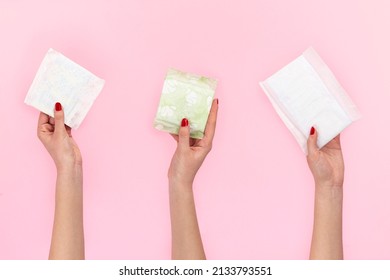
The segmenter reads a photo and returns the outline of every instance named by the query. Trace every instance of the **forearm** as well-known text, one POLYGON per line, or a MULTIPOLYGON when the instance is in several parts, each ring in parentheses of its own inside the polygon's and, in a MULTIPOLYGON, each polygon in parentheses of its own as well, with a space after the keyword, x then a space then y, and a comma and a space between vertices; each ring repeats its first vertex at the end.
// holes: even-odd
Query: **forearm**
POLYGON ((84 243, 83 220, 83 183, 82 166, 76 166, 66 170, 58 171, 57 175, 55 205, 55 213, 52 237, 49 259, 84 259, 84 243))
POLYGON ((198 224, 193 193, 191 185, 187 186, 170 182, 169 190, 172 238, 172 259, 205 259, 206 257, 204 251, 198 224))
POLYGON ((314 224, 310 255, 310 259, 343 259, 342 227, 342 212, 343 192, 342 187, 337 187, 327 188, 329 187, 316 186, 315 197, 314 224))

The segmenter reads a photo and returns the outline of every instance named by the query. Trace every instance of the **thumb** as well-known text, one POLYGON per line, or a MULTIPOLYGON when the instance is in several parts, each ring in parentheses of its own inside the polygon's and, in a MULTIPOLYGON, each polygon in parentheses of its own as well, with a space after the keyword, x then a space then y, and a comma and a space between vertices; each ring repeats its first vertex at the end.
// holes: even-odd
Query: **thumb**
POLYGON ((183 118, 181 124, 181 126, 178 133, 179 134, 178 141, 178 147, 183 148, 188 148, 190 144, 190 134, 189 123, 187 119, 185 118, 183 118))
POLYGON ((307 141, 308 156, 314 155, 314 154, 318 152, 317 140, 318 136, 316 129, 313 127, 311 127, 310 134, 307 141))
POLYGON ((63 111, 61 103, 57 102, 55 105, 54 116, 55 124, 54 133, 62 133, 66 132, 64 121, 64 111, 63 111))

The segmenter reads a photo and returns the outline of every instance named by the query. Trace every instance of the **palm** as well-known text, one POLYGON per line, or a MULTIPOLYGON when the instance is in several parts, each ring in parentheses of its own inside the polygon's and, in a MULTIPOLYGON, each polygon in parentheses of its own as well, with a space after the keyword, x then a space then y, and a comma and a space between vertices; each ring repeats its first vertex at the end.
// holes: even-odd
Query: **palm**
POLYGON ((319 183, 334 186, 342 186, 343 182, 344 166, 343 159, 340 142, 340 136, 338 135, 320 150, 312 157, 308 158, 309 167, 311 169, 315 179, 319 183))
POLYGON ((193 180, 198 170, 202 164, 205 158, 212 148, 212 143, 215 131, 218 107, 218 103, 215 99, 212 104, 204 132, 204 137, 201 139, 190 138, 190 129, 188 125, 180 127, 178 135, 171 134, 178 144, 178 145, 171 162, 168 173, 169 178, 178 178, 188 183, 192 183, 193 180), (180 134, 180 130, 181 128, 182 134, 180 134), (184 130, 186 134, 183 134, 184 130))
POLYGON ((65 129, 66 133, 60 134, 55 135, 55 129, 54 118, 50 117, 42 112, 40 115, 40 120, 38 126, 38 133, 39 137, 50 154, 58 167, 63 162, 72 162, 81 165, 82 160, 81 153, 77 145, 72 136, 71 132, 71 128, 65 125, 65 129))
MULTIPOLYGON (((188 156, 183 158, 184 157, 179 156, 178 151, 175 152, 169 171, 171 173, 172 166, 187 166, 185 167, 192 171, 191 177, 195 176, 196 173, 203 161, 208 152, 206 144, 207 142, 203 139, 198 139, 190 138, 190 147, 188 156)), ((178 142, 178 136, 171 134, 174 139, 178 142)), ((176 169, 181 169, 179 168, 173 168, 176 169)))
MULTIPOLYGON (((190 146, 191 150, 196 151, 202 150, 202 149, 207 147, 208 139, 205 135, 203 139, 200 139, 190 138, 190 146)), ((178 139, 178 135, 172 134, 171 135, 178 143, 179 137, 178 139)))

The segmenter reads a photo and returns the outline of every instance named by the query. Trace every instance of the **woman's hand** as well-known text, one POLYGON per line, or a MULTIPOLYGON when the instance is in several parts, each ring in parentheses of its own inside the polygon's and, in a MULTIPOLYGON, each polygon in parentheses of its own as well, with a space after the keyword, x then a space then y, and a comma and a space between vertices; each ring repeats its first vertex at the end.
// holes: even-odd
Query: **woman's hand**
POLYGON ((37 133, 39 138, 53 159, 57 168, 56 194, 55 203, 55 209, 53 229, 51 244, 50 248, 49 259, 85 259, 84 248, 83 217, 83 193, 82 158, 78 147, 71 135, 71 129, 64 124, 64 113, 60 103, 55 103, 54 118, 49 117, 47 114, 40 113, 38 124, 37 133))
POLYGON ((217 118, 218 106, 218 100, 214 99, 212 104, 205 130, 205 134, 203 139, 196 139, 190 138, 190 131, 188 119, 183 119, 179 131, 179 135, 172 135, 178 143, 177 148, 173 156, 168 173, 168 177, 171 182, 175 182, 181 185, 192 185, 194 179, 196 174, 203 162, 205 158, 212 148, 212 143, 215 131, 217 118))
POLYGON ((172 240, 172 259, 206 259, 199 228, 196 213, 195 204, 192 187, 195 176, 207 155, 211 151, 216 124, 218 105, 218 101, 214 99, 205 129, 205 134, 203 139, 194 139, 190 138, 190 131, 189 124, 187 119, 183 119, 179 131, 179 135, 173 135, 177 142, 177 147, 171 162, 168 173, 169 181, 170 205, 172 240))
POLYGON ((314 127, 311 130, 309 138, 307 144, 308 148, 308 152, 307 161, 314 178, 316 186, 327 187, 342 187, 344 179, 344 164, 342 152, 340 142, 340 134, 333 139, 320 150, 318 149, 317 144, 317 140, 318 134, 314 127))
POLYGON ((76 143, 72 137, 70 128, 64 124, 64 112, 60 103, 55 103, 54 118, 50 117, 46 114, 41 112, 39 118, 37 131, 38 137, 41 141, 53 159, 58 170, 62 170, 82 165, 82 159, 80 151, 76 143))
POLYGON ((308 147, 308 152, 307 161, 314 178, 316 187, 315 190, 314 216, 313 233, 310 254, 310 259, 343 259, 342 224, 343 180, 344 182, 344 165, 340 142, 340 134, 333 139, 320 150, 317 148, 317 133, 313 126, 310 132, 310 135, 307 143, 308 147))

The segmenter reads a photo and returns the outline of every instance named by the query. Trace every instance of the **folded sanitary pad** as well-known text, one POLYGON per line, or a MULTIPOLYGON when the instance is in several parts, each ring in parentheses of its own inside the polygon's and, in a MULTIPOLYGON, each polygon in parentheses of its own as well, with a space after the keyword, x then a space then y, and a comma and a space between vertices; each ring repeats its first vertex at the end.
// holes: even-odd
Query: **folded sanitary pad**
POLYGON ((159 105, 154 122, 154 128, 174 134, 178 134, 179 127, 183 118, 188 118, 190 126, 190 137, 199 139, 203 138, 205 128, 216 87, 217 81, 213 79, 170 69, 168 72, 164 83, 159 105))
POLYGON ((65 116, 65 124, 73 128, 78 128, 88 112, 97 97, 103 88, 105 82, 74 62, 55 50, 49 49, 41 64, 25 99, 25 103, 53 117, 54 106, 56 102, 61 102, 65 116))
POLYGON ((318 147, 321 148, 336 136, 349 125, 356 120, 360 118, 360 114, 356 106, 338 82, 331 71, 314 50, 313 48, 309 48, 300 56, 289 64, 260 84, 277 113, 294 136, 304 152, 307 154, 307 140, 311 127, 314 126, 318 132, 318 147))

